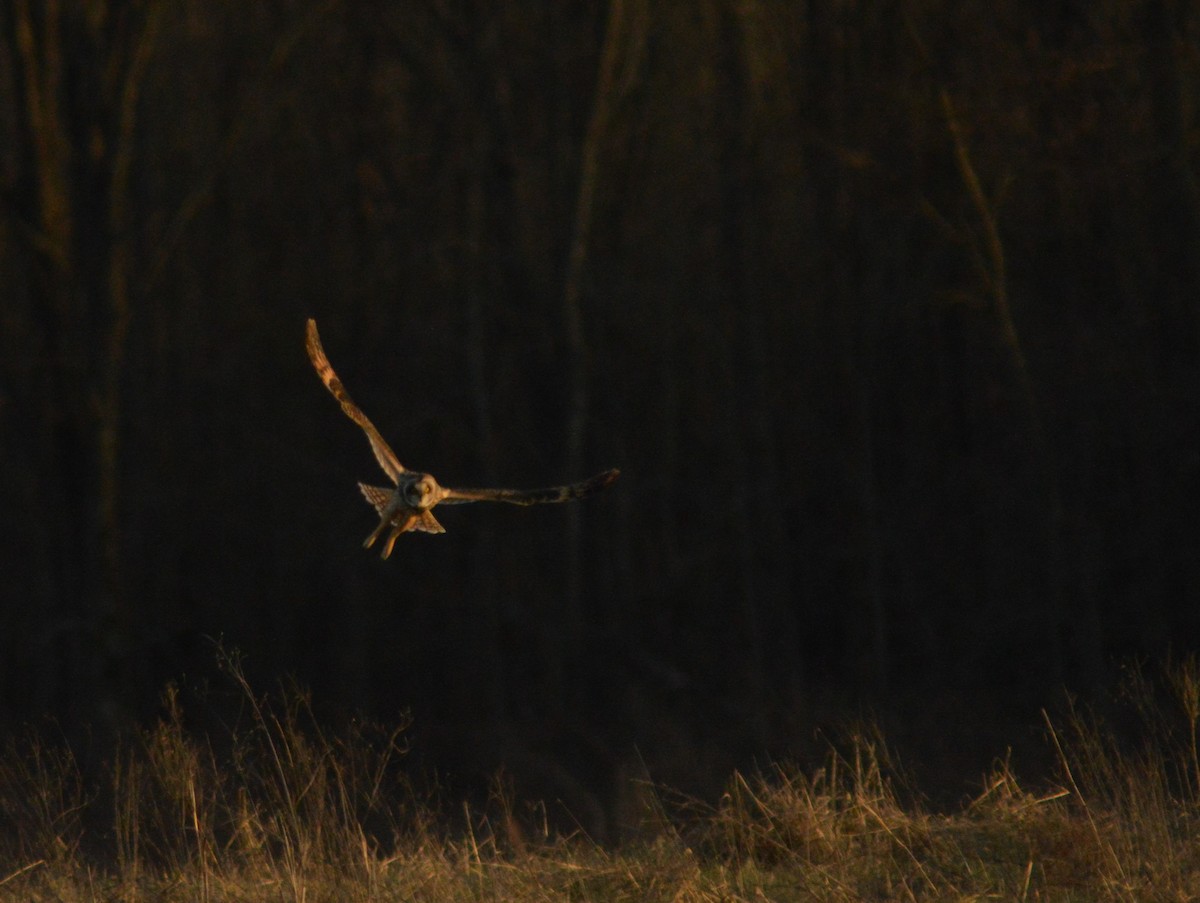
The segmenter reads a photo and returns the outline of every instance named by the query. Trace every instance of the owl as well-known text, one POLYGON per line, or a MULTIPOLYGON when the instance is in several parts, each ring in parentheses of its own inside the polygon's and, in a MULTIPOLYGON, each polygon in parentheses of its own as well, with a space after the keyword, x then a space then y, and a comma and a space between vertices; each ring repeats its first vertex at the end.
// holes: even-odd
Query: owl
POLYGON ((306 345, 309 357, 318 375, 344 411, 365 433, 378 463, 392 482, 391 488, 358 483, 366 501, 374 507, 380 519, 377 526, 363 543, 369 549, 386 533, 387 537, 380 556, 385 559, 389 557, 399 536, 407 532, 445 533, 444 529, 432 512, 438 504, 461 504, 485 501, 503 502, 522 506, 566 502, 585 498, 610 486, 619 477, 619 469, 609 469, 580 482, 536 489, 456 488, 442 486, 430 473, 406 469, 371 421, 351 399, 324 353, 315 321, 310 318, 307 323, 306 345))

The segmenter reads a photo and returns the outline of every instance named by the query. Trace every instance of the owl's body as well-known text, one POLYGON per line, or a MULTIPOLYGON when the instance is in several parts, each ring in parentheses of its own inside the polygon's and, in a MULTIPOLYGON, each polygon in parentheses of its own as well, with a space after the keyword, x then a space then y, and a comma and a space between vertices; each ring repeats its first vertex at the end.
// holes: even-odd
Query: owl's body
POLYGON ((437 504, 459 504, 480 501, 497 501, 520 505, 559 503, 583 498, 607 487, 619 476, 619 470, 611 469, 578 483, 532 490, 494 489, 457 489, 441 486, 431 474, 407 470, 372 423, 350 398, 325 355, 314 320, 308 319, 306 345, 310 359, 319 376, 345 412, 366 434, 378 463, 395 485, 391 489, 358 483, 363 496, 375 509, 380 518, 379 524, 363 543, 368 549, 390 528, 381 556, 388 559, 398 537, 405 532, 445 533, 444 529, 431 512, 437 504))

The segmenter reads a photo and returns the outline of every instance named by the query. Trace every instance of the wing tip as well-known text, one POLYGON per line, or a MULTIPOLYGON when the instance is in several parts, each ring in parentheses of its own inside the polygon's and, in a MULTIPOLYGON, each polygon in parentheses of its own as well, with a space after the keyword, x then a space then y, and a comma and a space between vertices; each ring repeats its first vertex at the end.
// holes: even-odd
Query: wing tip
POLYGON ((306 324, 306 346, 310 359, 317 368, 319 373, 329 365, 325 356, 315 320, 308 317, 306 324))
POLYGON ((617 480, 620 475, 620 470, 616 468, 611 468, 588 479, 584 484, 584 491, 588 494, 602 490, 610 486, 617 480))

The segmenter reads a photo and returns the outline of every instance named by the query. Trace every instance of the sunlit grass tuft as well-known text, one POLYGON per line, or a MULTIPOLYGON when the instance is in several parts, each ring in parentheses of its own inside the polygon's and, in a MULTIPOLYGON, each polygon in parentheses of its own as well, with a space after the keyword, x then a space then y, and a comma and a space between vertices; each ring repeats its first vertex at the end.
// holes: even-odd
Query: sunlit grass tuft
POLYGON ((198 736, 187 727, 177 693, 167 691, 161 721, 119 750, 102 786, 88 787, 69 748, 41 739, 10 743, 0 764, 0 900, 325 901, 541 901, 935 900, 1098 901, 1190 900, 1200 897, 1198 722, 1200 718, 1200 667, 1191 659, 1171 667, 1160 681, 1132 674, 1125 694, 1139 720, 1121 736, 1092 714, 1070 707, 1061 719, 1045 719, 1047 741, 1058 762, 1057 780, 1036 789, 1024 787, 1007 757, 998 761, 977 794, 949 814, 931 811, 905 782, 881 738, 863 734, 831 748, 817 768, 779 764, 760 774, 734 773, 716 803, 689 802, 641 780, 637 791, 647 822, 623 846, 608 849, 582 836, 556 837, 546 822, 530 825, 504 777, 498 777, 486 811, 433 805, 416 794, 396 766, 404 752, 400 731, 353 725, 334 737, 320 728, 303 693, 291 692, 277 702, 254 693, 234 656, 223 663, 244 704, 245 722, 219 741, 198 736))

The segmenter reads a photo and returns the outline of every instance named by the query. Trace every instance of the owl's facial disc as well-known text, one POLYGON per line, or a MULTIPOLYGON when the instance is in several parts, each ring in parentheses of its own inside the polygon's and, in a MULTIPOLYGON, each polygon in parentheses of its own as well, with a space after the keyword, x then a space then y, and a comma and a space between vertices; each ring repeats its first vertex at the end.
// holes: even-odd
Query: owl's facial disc
POLYGON ((412 482, 404 490, 405 500, 412 508, 427 509, 433 507, 437 500, 437 483, 430 475, 423 475, 418 479, 412 482))

